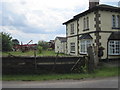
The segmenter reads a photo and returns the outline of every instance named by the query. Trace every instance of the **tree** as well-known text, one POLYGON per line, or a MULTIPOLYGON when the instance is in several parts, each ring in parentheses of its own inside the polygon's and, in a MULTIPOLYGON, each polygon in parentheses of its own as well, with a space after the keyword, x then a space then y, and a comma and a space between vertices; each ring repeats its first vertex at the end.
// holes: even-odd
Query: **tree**
POLYGON ((12 42, 14 46, 17 45, 19 45, 19 41, 17 39, 13 39, 12 42))
POLYGON ((38 46, 41 46, 43 50, 47 50, 49 47, 49 43, 45 41, 38 41, 38 46))
POLYGON ((10 34, 3 32, 2 33, 1 31, 0 36, 2 39, 2 51, 11 51, 12 49, 12 36, 11 38, 10 34))

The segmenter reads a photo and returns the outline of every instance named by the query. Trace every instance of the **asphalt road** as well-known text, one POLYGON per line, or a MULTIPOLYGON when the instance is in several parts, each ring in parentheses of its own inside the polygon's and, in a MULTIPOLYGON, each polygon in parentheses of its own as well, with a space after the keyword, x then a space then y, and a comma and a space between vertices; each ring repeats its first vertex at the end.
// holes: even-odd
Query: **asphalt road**
POLYGON ((2 88, 118 88, 118 77, 110 77, 108 78, 99 78, 91 79, 75 80, 60 80, 44 81, 3 81, 2 84, 2 88))

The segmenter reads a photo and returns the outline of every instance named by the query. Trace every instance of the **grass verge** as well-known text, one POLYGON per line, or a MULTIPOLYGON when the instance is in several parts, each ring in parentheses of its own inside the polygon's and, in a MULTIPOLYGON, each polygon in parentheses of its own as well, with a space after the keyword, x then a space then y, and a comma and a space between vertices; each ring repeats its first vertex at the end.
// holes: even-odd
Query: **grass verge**
POLYGON ((95 73, 89 74, 85 73, 87 74, 54 74, 40 75, 3 75, 2 80, 7 81, 37 81, 52 80, 56 80, 71 79, 76 80, 88 78, 104 77, 106 77, 118 76, 118 69, 120 69, 120 66, 119 68, 117 67, 103 67, 101 68, 96 70, 95 73))

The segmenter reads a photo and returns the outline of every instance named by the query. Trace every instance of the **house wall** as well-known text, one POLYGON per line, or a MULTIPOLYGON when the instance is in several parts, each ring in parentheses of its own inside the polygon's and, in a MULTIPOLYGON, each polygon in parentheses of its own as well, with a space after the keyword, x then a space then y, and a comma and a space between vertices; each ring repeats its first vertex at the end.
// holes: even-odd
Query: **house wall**
POLYGON ((108 44, 107 43, 108 43, 108 39, 111 33, 110 33, 111 31, 114 32, 114 31, 119 31, 119 29, 112 29, 112 15, 120 15, 120 13, 117 13, 117 12, 110 12, 110 11, 99 11, 100 12, 100 21, 101 21, 100 27, 101 27, 101 31, 108 31, 107 33, 104 33, 104 32, 103 33, 100 33, 101 38, 100 41, 103 47, 106 49, 104 50, 104 56, 102 57, 104 60, 105 58, 109 58, 110 60, 111 58, 118 58, 119 56, 110 56, 110 55, 108 55, 108 44), (108 55, 108 56, 107 55, 108 55))
POLYGON ((94 28, 95 23, 94 18, 95 18, 95 14, 93 13, 94 12, 90 13, 84 16, 79 18, 79 23, 78 21, 79 25, 79 30, 78 34, 89 33, 87 32, 95 31, 95 26, 94 28), (85 17, 89 17, 89 30, 83 31, 84 29, 84 25, 83 20, 85 17))
POLYGON ((68 38, 67 41, 67 54, 74 55, 78 55, 78 48, 77 41, 77 37, 70 37, 72 38, 68 38), (74 52, 71 53, 70 43, 75 43, 75 52, 73 53, 74 52))
POLYGON ((118 29, 112 29, 112 15, 120 15, 120 13, 107 11, 99 11, 100 13, 100 19, 101 23, 100 26, 102 31, 118 31, 118 29))
POLYGON ((57 54, 58 50, 61 54, 62 52, 62 46, 61 41, 57 38, 55 41, 55 51, 57 54))
POLYGON ((70 36, 77 35, 77 20, 74 21, 70 23, 66 25, 68 26, 66 27, 67 29, 67 36, 70 36), (71 34, 71 24, 73 24, 74 22, 74 34, 71 34))
POLYGON ((62 42, 61 45, 62 43, 62 53, 66 54, 67 50, 66 52, 67 49, 66 48, 66 42, 62 42))
POLYGON ((77 46, 78 48, 77 43, 77 37, 73 35, 77 35, 77 29, 78 25, 77 27, 78 23, 77 25, 77 20, 74 21, 66 25, 67 33, 66 31, 67 35, 65 36, 69 37, 67 39, 67 48, 66 53, 72 55, 78 55, 78 49, 77 46), (75 53, 71 53, 70 43, 75 43, 75 53), (74 22, 74 34, 71 34, 71 26, 69 25, 73 24, 74 22), (74 36, 75 37, 70 37, 70 36, 74 36))
POLYGON ((100 33, 101 38, 100 41, 102 45, 100 46, 102 46, 106 49, 102 51, 104 51, 104 54, 102 58, 103 59, 107 58, 107 50, 108 44, 107 46, 108 39, 111 33, 100 33))

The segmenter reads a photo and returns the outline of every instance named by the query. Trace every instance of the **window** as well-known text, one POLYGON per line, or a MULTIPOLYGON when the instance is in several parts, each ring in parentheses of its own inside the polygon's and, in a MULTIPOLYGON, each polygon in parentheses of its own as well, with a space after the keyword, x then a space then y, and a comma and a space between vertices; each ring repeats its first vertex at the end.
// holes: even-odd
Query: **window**
POLYGON ((120 16, 118 15, 112 15, 112 28, 120 28, 120 16))
POLYGON ((71 52, 75 52, 75 43, 70 43, 71 52))
POLYGON ((89 18, 87 16, 87 30, 89 27, 89 18))
POLYGON ((84 29, 86 29, 86 21, 84 17, 83 21, 84 29))
POLYGON ((120 28, 120 16, 118 14, 117 16, 116 23, 116 27, 120 28))
POLYGON ((74 24, 71 24, 71 34, 74 34, 74 24))
POLYGON ((81 40, 80 43, 80 53, 83 54, 87 54, 87 49, 90 45, 91 47, 92 41, 93 40, 81 40))
POLYGON ((120 55, 120 41, 119 40, 115 40, 114 42, 114 40, 110 40, 108 44, 109 45, 108 48, 108 54, 111 55, 120 55))
POLYGON ((112 17, 112 26, 113 28, 116 27, 116 23, 115 20, 116 22, 115 16, 114 14, 112 17))
POLYGON ((89 18, 87 17, 83 19, 83 29, 85 30, 89 29, 89 18))

